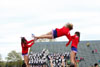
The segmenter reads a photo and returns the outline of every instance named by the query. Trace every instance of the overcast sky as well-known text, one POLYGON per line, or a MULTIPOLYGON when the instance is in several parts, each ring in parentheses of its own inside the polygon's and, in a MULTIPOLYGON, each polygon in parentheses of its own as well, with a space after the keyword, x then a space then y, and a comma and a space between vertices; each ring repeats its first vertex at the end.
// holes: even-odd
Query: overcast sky
MULTIPOLYGON (((20 37, 23 36, 25 36, 29 41, 31 38, 31 34, 33 33, 36 35, 40 35, 48 32, 52 30, 53 29, 57 28, 61 28, 62 26, 68 22, 72 23, 74 25, 74 29, 71 31, 71 35, 73 35, 75 31, 80 31, 81 33, 81 40, 100 40, 100 30, 99 32, 100 26, 100 0, 0 0, 0 54, 2 55, 3 59, 7 56, 7 53, 13 50, 16 50, 17 52, 21 52, 20 37)), ((62 38, 57 38, 56 41, 68 41, 66 37, 60 37, 62 38)))

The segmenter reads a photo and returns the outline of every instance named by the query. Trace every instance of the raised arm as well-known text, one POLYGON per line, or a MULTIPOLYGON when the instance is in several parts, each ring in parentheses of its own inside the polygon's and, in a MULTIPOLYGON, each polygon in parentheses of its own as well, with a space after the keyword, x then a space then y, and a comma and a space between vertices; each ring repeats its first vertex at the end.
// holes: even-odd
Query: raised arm
POLYGON ((28 44, 25 46, 30 47, 34 44, 34 40, 27 41, 28 44))
POLYGON ((66 45, 66 47, 70 44, 71 40, 69 40, 66 45))
POLYGON ((74 37, 75 36, 71 36, 70 35, 69 40, 66 45, 66 48, 68 46, 74 37))
POLYGON ((67 36, 69 41, 67 42, 66 47, 69 45, 72 39, 70 34, 69 32, 67 36))
POLYGON ((28 44, 34 41, 35 40, 31 40, 26 42, 28 43, 28 44))

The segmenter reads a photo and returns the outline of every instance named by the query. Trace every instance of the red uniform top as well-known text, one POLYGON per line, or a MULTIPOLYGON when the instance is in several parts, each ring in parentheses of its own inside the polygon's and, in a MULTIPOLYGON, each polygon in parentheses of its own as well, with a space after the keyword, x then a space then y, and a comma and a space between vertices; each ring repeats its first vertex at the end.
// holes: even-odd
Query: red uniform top
POLYGON ((69 40, 69 41, 66 45, 67 47, 72 40, 71 48, 72 47, 78 48, 77 47, 79 42, 79 38, 76 34, 72 36, 71 35, 71 40, 69 40))
POLYGON ((73 35, 75 36, 72 36, 72 42, 71 47, 73 47, 77 48, 79 41, 79 37, 77 35, 73 35))
POLYGON ((30 40, 29 42, 28 40, 26 45, 22 44, 21 43, 22 49, 22 54, 24 54, 28 53, 28 48, 32 46, 32 45, 35 43, 31 41, 35 41, 34 40, 30 40), (31 42, 32 42, 32 43, 31 44, 31 42))
POLYGON ((65 27, 59 28, 61 29, 56 28, 57 33, 57 37, 64 36, 65 35, 70 41, 70 34, 69 30, 70 32, 69 28, 68 28, 64 26, 65 27))

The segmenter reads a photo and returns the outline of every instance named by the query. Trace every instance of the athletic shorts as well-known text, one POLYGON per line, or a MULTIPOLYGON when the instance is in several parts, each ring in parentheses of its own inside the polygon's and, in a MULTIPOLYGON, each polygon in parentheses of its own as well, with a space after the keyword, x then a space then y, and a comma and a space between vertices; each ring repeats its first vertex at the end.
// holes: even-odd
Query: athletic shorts
POLYGON ((78 52, 77 48, 73 47, 71 47, 71 50, 75 52, 76 54, 78 52))
POLYGON ((53 38, 57 38, 57 33, 56 29, 54 30, 52 30, 52 34, 53 38))
POLYGON ((24 55, 28 56, 28 53, 24 53, 26 54, 22 53, 22 56, 26 56, 24 55))

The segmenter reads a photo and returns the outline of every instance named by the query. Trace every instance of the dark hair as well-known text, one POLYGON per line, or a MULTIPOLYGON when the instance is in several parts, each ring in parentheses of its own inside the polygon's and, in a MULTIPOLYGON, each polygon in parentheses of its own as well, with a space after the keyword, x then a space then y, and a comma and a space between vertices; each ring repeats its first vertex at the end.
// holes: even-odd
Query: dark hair
POLYGON ((21 44, 27 44, 25 37, 21 37, 21 44))
POLYGON ((79 33, 78 31, 74 33, 79 37, 79 42, 80 40, 80 32, 79 33))
POLYGON ((99 63, 95 63, 94 66, 96 67, 98 64, 99 63))

